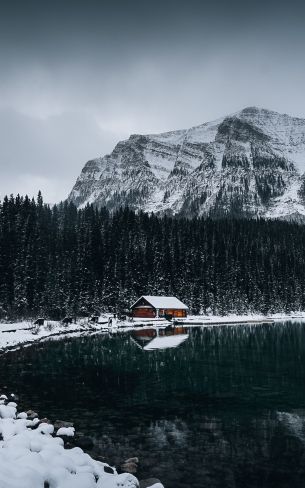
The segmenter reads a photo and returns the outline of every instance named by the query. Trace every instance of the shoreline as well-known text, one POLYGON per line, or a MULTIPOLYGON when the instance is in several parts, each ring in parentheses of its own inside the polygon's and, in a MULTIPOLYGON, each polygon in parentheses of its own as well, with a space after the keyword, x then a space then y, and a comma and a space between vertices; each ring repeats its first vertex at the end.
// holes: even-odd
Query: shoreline
MULTIPOLYGON (((105 326, 105 323, 99 324, 94 324, 81 320, 67 326, 55 321, 48 321, 36 331, 31 322, 27 321, 12 323, 0 323, 0 355, 20 349, 22 347, 26 347, 49 340, 59 340, 70 337, 79 337, 101 333, 105 334, 133 330, 137 330, 140 328, 164 328, 170 326, 170 322, 163 319, 136 319, 132 322, 128 321, 116 321, 112 327, 105 326)), ((288 314, 279 313, 266 315, 252 314, 246 315, 206 316, 201 315, 195 316, 190 316, 185 319, 177 319, 174 325, 185 327, 207 327, 224 326, 253 325, 274 324, 278 322, 293 321, 301 321, 305 320, 305 312, 292 312, 288 314)))
POLYGON ((20 411, 17 404, 18 399, 17 395, 5 393, 0 387, 0 485, 9 486, 13 488, 39 488, 43 487, 48 488, 54 487, 63 488, 114 488, 119 486, 123 488, 165 488, 159 479, 151 478, 144 480, 139 480, 133 473, 137 473, 139 458, 131 458, 124 461, 119 469, 106 463, 103 456, 86 453, 90 445, 90 441, 94 445, 91 438, 81 435, 77 437, 73 423, 60 420, 52 422, 47 418, 41 419, 34 410, 20 411))

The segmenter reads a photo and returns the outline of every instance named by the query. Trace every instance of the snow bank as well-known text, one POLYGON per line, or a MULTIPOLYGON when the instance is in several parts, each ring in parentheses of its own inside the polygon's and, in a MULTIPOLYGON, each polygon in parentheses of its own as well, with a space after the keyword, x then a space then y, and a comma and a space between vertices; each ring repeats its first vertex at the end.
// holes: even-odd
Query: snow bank
POLYGON ((59 436, 64 436, 73 437, 75 432, 75 429, 72 427, 62 427, 57 431, 56 435, 59 436))
POLYGON ((26 321, 9 324, 0 323, 0 351, 10 348, 18 347, 21 345, 29 344, 46 339, 49 337, 64 336, 82 335, 84 333, 93 332, 97 330, 102 330, 101 326, 89 323, 86 321, 78 321, 77 323, 73 323, 66 326, 56 321, 46 321, 44 325, 36 328, 31 322, 26 321))
POLYGON ((57 431, 57 436, 54 435, 54 426, 47 423, 40 423, 39 419, 28 420, 25 412, 18 413, 14 402, 7 402, 6 398, 1 399, 8 403, 0 405, 0 488, 7 488, 135 488, 139 488, 139 482, 133 475, 128 473, 118 474, 116 470, 107 464, 93 459, 80 448, 65 449, 63 440, 58 435, 74 435, 74 428, 62 428, 57 431))
POLYGON ((266 315, 260 314, 248 314, 240 315, 236 314, 222 315, 190 315, 185 319, 176 319, 176 322, 187 323, 187 325, 192 325, 193 322, 195 326, 196 325, 219 325, 224 324, 236 325, 248 323, 261 323, 287 321, 292 321, 305 320, 305 312, 299 312, 301 311, 293 312, 288 313, 275 313, 266 315))

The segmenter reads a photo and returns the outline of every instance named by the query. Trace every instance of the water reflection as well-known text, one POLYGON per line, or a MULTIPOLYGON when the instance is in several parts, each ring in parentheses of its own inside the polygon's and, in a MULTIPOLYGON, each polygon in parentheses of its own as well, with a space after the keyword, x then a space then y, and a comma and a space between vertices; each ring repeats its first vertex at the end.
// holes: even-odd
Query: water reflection
POLYGON ((188 329, 184 327, 174 326, 163 328, 148 328, 144 329, 136 330, 131 333, 131 337, 135 342, 138 345, 145 351, 162 350, 170 348, 174 348, 180 346, 183 342, 187 340, 189 336, 188 329))
POLYGON ((287 323, 282 325, 194 328, 164 337, 187 336, 178 347, 158 348, 148 351, 144 348, 158 338, 124 333, 113 336, 95 336, 42 344, 0 357, 0 382, 21 394, 21 400, 25 408, 30 407, 53 419, 60 418, 75 421, 76 428, 95 437, 97 444, 111 462, 115 463, 137 454, 141 460, 140 476, 156 476, 163 480, 167 488, 209 487, 248 488, 303 488, 305 477, 305 326, 301 323, 287 323))

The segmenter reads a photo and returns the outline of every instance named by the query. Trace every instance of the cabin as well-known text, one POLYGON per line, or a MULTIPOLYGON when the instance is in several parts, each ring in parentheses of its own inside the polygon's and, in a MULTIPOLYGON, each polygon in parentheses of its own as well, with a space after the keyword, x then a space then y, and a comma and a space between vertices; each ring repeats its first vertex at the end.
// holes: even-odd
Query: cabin
POLYGON ((132 316, 135 318, 157 318, 166 316, 168 317, 183 318, 187 316, 188 307, 183 303, 175 297, 159 296, 142 296, 131 306, 132 316))

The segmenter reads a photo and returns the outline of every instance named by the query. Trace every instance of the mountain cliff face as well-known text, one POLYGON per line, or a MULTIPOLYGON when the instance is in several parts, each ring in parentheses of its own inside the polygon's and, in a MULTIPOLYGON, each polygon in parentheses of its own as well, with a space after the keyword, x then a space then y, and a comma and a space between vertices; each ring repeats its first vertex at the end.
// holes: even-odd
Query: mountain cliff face
POLYGON ((305 212, 305 120, 254 107, 250 107, 232 115, 185 130, 181 130, 155 135, 132 135, 128 140, 119 142, 110 155, 87 162, 68 198, 79 207, 92 203, 98 206, 105 206, 111 210, 128 205, 130 208, 163 214, 180 214, 188 217, 204 215, 222 215, 230 212, 235 215, 260 216, 275 218, 303 218, 305 212))

